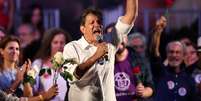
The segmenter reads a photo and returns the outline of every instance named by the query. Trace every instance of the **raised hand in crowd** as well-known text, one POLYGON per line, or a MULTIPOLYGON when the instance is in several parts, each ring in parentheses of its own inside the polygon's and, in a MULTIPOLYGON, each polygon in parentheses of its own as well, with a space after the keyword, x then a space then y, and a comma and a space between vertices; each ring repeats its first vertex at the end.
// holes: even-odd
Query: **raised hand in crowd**
POLYGON ((28 67, 29 64, 30 66, 30 59, 29 61, 25 61, 23 65, 19 68, 17 69, 16 80, 18 80, 22 81, 24 79, 24 75, 27 71, 28 67))
POLYGON ((160 56, 159 48, 160 44, 160 42, 161 34, 164 29, 167 25, 167 19, 163 16, 161 16, 159 20, 156 21, 155 27, 151 41, 150 52, 150 53, 154 53, 154 55, 158 57, 159 56, 160 56))

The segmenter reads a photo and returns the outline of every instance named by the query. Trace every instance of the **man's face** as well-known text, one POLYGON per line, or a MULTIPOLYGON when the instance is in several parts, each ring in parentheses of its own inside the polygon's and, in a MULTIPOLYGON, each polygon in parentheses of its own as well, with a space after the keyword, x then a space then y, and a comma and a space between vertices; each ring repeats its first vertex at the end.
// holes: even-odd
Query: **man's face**
POLYGON ((179 67, 183 60, 184 53, 183 50, 182 46, 177 44, 170 44, 169 46, 169 50, 167 52, 167 57, 169 65, 173 67, 179 67))
POLYGON ((19 27, 18 32, 20 40, 22 44, 22 47, 26 47, 29 43, 30 45, 30 43, 33 39, 32 33, 30 31, 29 27, 25 25, 23 25, 19 27))
POLYGON ((132 41, 132 47, 134 48, 135 52, 140 53, 138 54, 143 54, 145 51, 145 46, 143 42, 140 38, 134 38, 132 41))
POLYGON ((98 35, 102 34, 103 30, 102 28, 102 24, 99 18, 96 16, 92 14, 88 14, 86 17, 85 24, 80 27, 81 32, 83 33, 86 40, 91 43, 96 42, 97 42, 97 37, 96 39, 97 35, 98 35))

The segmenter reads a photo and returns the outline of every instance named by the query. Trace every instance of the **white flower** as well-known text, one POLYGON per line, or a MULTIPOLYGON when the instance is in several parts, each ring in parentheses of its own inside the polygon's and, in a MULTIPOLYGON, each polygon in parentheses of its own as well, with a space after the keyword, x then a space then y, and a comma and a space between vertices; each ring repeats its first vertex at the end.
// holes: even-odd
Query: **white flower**
POLYGON ((72 73, 71 75, 70 73, 64 65, 69 64, 67 65, 72 65, 77 64, 77 60, 74 58, 64 59, 62 52, 57 52, 53 57, 51 61, 53 66, 52 68, 56 71, 55 72, 53 80, 54 84, 55 84, 58 78, 58 74, 60 74, 65 80, 69 80, 68 79, 72 81, 73 75, 72 77, 72 73))
POLYGON ((37 72, 35 73, 39 73, 40 72, 40 68, 42 68, 37 65, 33 65, 32 68, 33 69, 37 72))
POLYGON ((36 76, 36 70, 34 69, 32 69, 28 71, 27 74, 28 75, 34 78, 35 80, 36 76))
POLYGON ((62 52, 58 52, 53 56, 55 57, 53 57, 55 62, 57 63, 55 64, 63 64, 64 62, 64 60, 62 52))

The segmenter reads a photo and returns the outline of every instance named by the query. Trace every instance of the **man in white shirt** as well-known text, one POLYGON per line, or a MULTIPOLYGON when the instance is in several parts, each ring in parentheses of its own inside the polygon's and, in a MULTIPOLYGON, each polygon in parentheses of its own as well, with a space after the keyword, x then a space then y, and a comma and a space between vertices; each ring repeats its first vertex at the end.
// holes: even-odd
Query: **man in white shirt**
POLYGON ((63 55, 65 59, 74 58, 78 61, 78 65, 68 65, 67 63, 68 71, 73 75, 73 79, 70 83, 69 95, 68 96, 69 101, 116 101, 114 86, 114 64, 115 54, 117 50, 117 45, 122 42, 123 37, 129 33, 132 28, 137 16, 138 12, 138 0, 127 0, 126 6, 125 15, 119 18, 113 32, 113 39, 112 43, 107 43, 102 41, 100 37, 103 33, 102 20, 102 14, 98 11, 94 9, 86 9, 82 15, 80 29, 83 35, 79 40, 71 42, 65 45, 63 55))

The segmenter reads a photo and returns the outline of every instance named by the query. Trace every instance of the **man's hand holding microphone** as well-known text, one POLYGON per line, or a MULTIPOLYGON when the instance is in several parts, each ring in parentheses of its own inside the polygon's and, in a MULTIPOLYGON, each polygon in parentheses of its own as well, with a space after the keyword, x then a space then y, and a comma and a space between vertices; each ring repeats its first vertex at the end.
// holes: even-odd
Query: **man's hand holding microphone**
POLYGON ((97 48, 96 53, 95 53, 99 60, 105 59, 105 61, 106 61, 110 60, 108 58, 108 44, 107 43, 103 41, 103 36, 101 35, 97 35, 96 38, 98 42, 98 43, 95 44, 95 45, 97 48))

